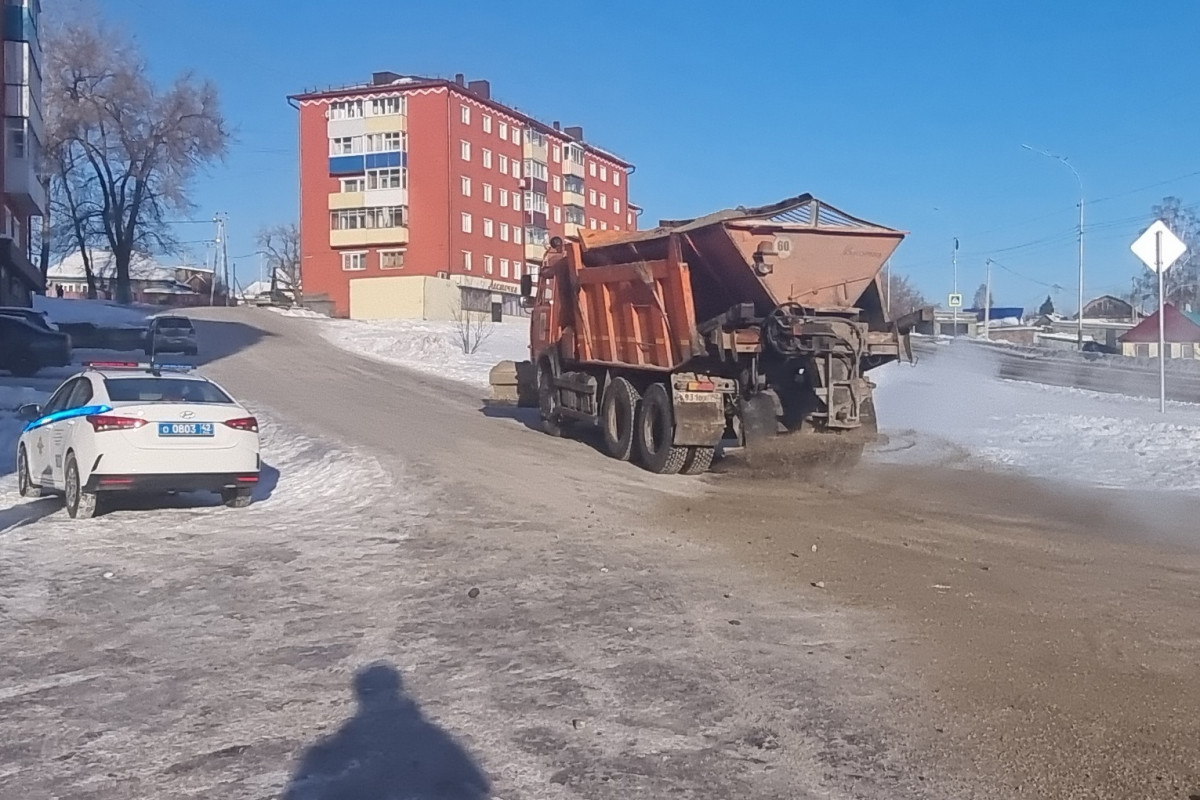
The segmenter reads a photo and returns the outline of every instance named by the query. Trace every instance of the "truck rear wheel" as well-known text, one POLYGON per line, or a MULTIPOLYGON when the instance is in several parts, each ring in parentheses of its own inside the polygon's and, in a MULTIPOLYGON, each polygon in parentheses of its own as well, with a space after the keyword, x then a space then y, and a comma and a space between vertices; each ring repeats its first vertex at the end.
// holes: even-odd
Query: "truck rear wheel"
POLYGON ((688 452, 681 470, 681 474, 688 475, 696 475, 706 473, 711 466, 715 453, 715 448, 709 447, 688 447, 688 452))
POLYGON ((556 437, 562 437, 564 432, 559 413, 559 406, 558 391, 554 384, 554 374, 549 361, 542 361, 538 371, 537 388, 542 430, 549 435, 556 437))
POLYGON ((633 454, 637 413, 641 400, 641 396, 637 389, 625 378, 616 378, 609 384, 604 393, 601 410, 601 425, 605 453, 614 458, 627 462, 633 454))
POLYGON ((647 391, 638 410, 635 431, 635 447, 639 463, 648 470, 658 474, 677 474, 683 466, 690 448, 674 446, 674 419, 672 403, 665 384, 655 383, 647 391))

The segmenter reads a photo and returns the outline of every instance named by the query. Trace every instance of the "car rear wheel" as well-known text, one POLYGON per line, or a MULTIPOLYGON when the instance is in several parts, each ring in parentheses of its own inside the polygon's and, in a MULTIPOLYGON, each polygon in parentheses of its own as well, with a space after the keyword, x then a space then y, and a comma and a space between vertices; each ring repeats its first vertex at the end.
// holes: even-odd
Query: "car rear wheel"
POLYGON ((96 493, 84 491, 81 484, 79 471, 74 455, 70 454, 67 459, 66 468, 66 507, 70 517, 76 519, 89 519, 95 515, 99 498, 96 493))
POLYGON ((41 496, 41 488, 33 484, 30 476, 27 454, 23 445, 20 449, 18 459, 18 489, 21 497, 30 498, 36 498, 41 496))
POLYGON ((20 377, 30 377, 36 374, 39 370, 41 366, 37 358, 32 352, 24 351, 16 354, 10 362, 9 371, 14 375, 20 377))
POLYGON ((253 494, 251 489, 235 488, 228 488, 222 490, 221 494, 223 503, 228 507, 233 508, 247 508, 252 502, 253 494))

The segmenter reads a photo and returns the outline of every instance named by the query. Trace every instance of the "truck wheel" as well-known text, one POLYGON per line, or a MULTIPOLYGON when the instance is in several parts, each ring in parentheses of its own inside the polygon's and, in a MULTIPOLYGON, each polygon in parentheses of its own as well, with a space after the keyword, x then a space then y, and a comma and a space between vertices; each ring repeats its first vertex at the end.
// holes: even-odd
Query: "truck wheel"
POLYGON ((564 427, 559 417, 558 409, 559 403, 557 390, 554 386, 554 377, 549 362, 543 361, 539 369, 537 382, 539 406, 542 422, 542 430, 550 436, 561 437, 565 435, 564 427))
POLYGON ((687 456, 681 469, 681 474, 688 475, 696 475, 706 473, 711 465, 715 452, 715 448, 709 447, 689 447, 687 456))
POLYGON ((683 466, 688 454, 688 448, 673 446, 674 427, 673 406, 665 384, 654 383, 647 391, 638 410, 635 431, 635 446, 639 463, 648 470, 658 474, 677 474, 683 466))
POLYGON ((29 470, 28 458, 24 445, 20 449, 18 459, 18 491, 20 496, 26 498, 36 498, 41 496, 41 488, 33 484, 29 470))
POLYGON ((625 378, 615 378, 605 390, 601 410, 601 425, 605 452, 613 458, 627 462, 631 457, 634 446, 634 432, 641 396, 637 389, 625 378))
POLYGON ((93 492, 85 492, 81 485, 79 471, 74 455, 68 454, 65 473, 66 483, 66 506, 69 516, 74 519, 91 519, 96 513, 98 495, 93 492))

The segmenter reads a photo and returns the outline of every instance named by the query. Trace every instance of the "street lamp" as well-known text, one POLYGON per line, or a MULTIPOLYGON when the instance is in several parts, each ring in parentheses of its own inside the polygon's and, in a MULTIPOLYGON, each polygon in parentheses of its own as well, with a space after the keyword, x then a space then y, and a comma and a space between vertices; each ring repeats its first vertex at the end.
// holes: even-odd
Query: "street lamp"
POLYGON ((1082 180, 1078 172, 1066 157, 1058 155, 1023 144, 1023 148, 1058 161, 1068 167, 1078 182, 1080 195, 1079 204, 1078 247, 1078 312, 1077 345, 1080 350, 1083 345, 1083 317, 1084 295, 1084 196, 1082 180))

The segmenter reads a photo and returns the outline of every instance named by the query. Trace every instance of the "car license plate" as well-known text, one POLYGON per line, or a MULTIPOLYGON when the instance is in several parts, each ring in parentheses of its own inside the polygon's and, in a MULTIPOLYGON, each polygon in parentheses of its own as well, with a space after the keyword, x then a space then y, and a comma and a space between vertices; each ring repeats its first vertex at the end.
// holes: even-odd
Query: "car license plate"
POLYGON ((214 423, 159 423, 158 430, 160 437, 214 437, 214 423))

